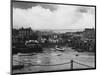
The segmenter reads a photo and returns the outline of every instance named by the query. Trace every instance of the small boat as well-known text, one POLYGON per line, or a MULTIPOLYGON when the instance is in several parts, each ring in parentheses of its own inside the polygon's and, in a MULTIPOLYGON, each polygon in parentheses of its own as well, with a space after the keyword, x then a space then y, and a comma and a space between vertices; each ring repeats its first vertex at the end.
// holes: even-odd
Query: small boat
POLYGON ((23 46, 19 47, 12 48, 12 54, 23 53, 28 53, 41 52, 43 51, 42 47, 39 43, 38 41, 34 40, 28 40, 30 41, 26 41, 26 42, 23 46))
POLYGON ((54 48, 59 51, 65 51, 65 49, 57 46, 54 48))

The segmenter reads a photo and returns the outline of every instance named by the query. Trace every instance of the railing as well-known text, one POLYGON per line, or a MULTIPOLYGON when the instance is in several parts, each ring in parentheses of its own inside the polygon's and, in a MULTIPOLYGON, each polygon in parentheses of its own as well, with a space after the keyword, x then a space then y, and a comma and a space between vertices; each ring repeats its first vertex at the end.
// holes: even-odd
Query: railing
POLYGON ((27 63, 22 61, 13 60, 19 63, 21 66, 21 64, 24 65, 26 64, 32 66, 58 66, 68 64, 70 64, 70 69, 73 70, 74 68, 74 63, 78 64, 82 66, 84 66, 88 68, 93 68, 93 66, 91 66, 77 62, 73 60, 70 60, 69 62, 58 64, 32 64, 32 61, 31 63, 27 63))

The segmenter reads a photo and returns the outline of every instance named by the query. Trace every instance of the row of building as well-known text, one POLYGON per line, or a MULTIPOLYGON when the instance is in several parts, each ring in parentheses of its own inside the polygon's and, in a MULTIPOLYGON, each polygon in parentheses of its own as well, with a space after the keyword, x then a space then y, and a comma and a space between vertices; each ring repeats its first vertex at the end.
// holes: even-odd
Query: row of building
POLYGON ((63 41, 61 37, 57 34, 49 32, 33 31, 31 28, 23 28, 19 29, 13 29, 12 36, 12 42, 14 43, 23 42, 23 43, 28 40, 37 40, 42 43, 47 43, 45 42, 52 43, 58 43, 63 41))

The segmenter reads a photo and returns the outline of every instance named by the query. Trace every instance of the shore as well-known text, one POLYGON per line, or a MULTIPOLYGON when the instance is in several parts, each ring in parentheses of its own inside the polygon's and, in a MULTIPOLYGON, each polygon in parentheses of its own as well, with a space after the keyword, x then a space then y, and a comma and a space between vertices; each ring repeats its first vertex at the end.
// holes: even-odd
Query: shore
MULTIPOLYGON (((78 52, 68 47, 69 48, 65 48, 65 51, 56 51, 52 49, 54 48, 45 48, 43 53, 38 53, 29 57, 25 56, 27 57, 23 57, 20 59, 22 59, 21 61, 25 60, 23 61, 25 61, 32 64, 33 65, 24 64, 25 66, 24 68, 19 70, 20 69, 16 70, 13 70, 14 73, 30 72, 36 72, 45 71, 64 70, 69 70, 71 68, 70 64, 71 63, 62 65, 50 66, 41 66, 42 65, 50 65, 61 64, 69 62, 72 60, 73 60, 80 63, 91 66, 91 68, 94 68, 95 66, 95 56, 93 52, 89 53, 91 52, 78 52), (37 65, 41 65, 39 66, 37 65)), ((88 67, 77 64, 74 63, 73 65, 73 69, 81 69, 88 68, 88 67)), ((13 55, 13 60, 15 60, 20 61, 19 57, 18 58, 18 53, 17 55, 13 55)), ((16 64, 18 64, 14 61, 13 61, 13 65, 16 64)))

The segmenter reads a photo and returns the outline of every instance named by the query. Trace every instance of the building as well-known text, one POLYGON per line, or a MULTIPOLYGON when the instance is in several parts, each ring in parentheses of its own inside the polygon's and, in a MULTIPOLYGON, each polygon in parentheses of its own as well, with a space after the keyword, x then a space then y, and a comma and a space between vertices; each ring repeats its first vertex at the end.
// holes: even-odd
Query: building
POLYGON ((33 32, 31 28, 22 28, 18 30, 18 35, 22 38, 24 38, 25 37, 33 34, 33 32))
POLYGON ((12 32, 12 42, 16 44, 19 43, 23 43, 27 40, 31 40, 29 39, 33 36, 33 32, 31 28, 23 28, 23 27, 19 29, 13 29, 12 32))

